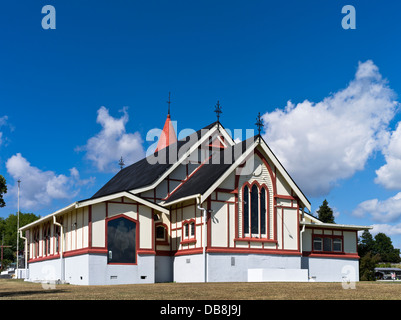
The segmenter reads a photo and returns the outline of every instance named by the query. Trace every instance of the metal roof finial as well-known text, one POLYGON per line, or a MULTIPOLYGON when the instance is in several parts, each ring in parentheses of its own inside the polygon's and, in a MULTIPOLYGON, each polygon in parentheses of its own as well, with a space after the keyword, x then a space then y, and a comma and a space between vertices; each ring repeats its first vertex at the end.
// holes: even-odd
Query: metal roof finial
POLYGON ((121 157, 118 164, 119 164, 120 168, 120 170, 122 170, 125 164, 123 160, 122 155, 121 157))
POLYGON ((171 102, 170 98, 171 92, 169 92, 169 98, 167 102, 168 104, 168 115, 170 115, 170 106, 171 102))
POLYGON ((257 126, 258 130, 258 135, 260 136, 261 131, 264 126, 263 122, 263 118, 262 120, 261 116, 259 111, 257 118, 256 117, 257 121, 255 124, 257 126))
POLYGON ((219 122, 220 115, 222 112, 221 107, 219 103, 219 101, 218 99, 216 106, 215 104, 215 108, 214 112, 216 113, 217 118, 217 122, 219 122))

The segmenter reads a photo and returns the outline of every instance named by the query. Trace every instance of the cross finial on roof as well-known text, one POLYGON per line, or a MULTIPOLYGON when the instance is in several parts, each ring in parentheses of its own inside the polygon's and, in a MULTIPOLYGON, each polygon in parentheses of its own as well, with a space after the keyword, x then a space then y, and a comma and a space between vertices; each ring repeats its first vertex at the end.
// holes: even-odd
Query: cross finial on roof
POLYGON ((119 162, 120 170, 122 170, 125 164, 123 160, 122 155, 119 162))
POLYGON ((264 127, 263 120, 260 115, 260 113, 259 111, 257 118, 256 117, 257 121, 255 124, 257 126, 258 130, 258 134, 260 137, 260 133, 263 127, 264 127))
POLYGON ((220 115, 222 112, 221 107, 219 103, 219 101, 218 99, 216 106, 215 104, 215 108, 214 113, 215 111, 217 118, 218 123, 219 121, 220 115))
POLYGON ((168 104, 168 115, 170 115, 170 106, 171 102, 170 98, 171 92, 169 92, 169 98, 167 102, 168 104))

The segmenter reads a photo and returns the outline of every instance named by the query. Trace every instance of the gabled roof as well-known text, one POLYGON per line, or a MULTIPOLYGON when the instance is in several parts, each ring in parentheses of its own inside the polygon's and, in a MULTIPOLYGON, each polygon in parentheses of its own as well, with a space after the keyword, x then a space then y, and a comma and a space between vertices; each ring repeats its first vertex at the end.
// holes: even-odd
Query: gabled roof
POLYGON ((215 151, 213 157, 208 164, 201 164, 188 179, 164 201, 160 205, 167 206, 184 199, 199 197, 201 203, 243 162, 254 150, 258 145, 263 151, 290 186, 305 207, 311 210, 311 204, 268 146, 261 136, 255 136, 237 144, 233 142, 231 138, 219 122, 215 122, 192 134, 121 170, 94 195, 91 199, 105 196, 125 191, 135 194, 153 189, 175 169, 192 152, 202 145, 209 146, 215 133, 220 134, 229 142, 226 148, 215 151), (169 159, 170 154, 177 154, 177 149, 182 156, 174 161, 159 162, 160 159, 169 159), (180 150, 185 149, 185 153, 180 150))
POLYGON ((249 148, 251 148, 256 139, 256 135, 233 146, 222 149, 214 153, 213 157, 209 159, 208 163, 202 164, 187 181, 168 198, 162 205, 170 205, 180 199, 185 198, 189 198, 204 195, 205 193, 230 167, 239 165, 241 161, 238 160, 245 155, 245 151, 249 148))
POLYGON ((174 154, 183 147, 188 150, 193 147, 202 142, 202 137, 206 136, 211 130, 215 128, 218 122, 215 122, 207 126, 190 135, 143 159, 121 170, 99 190, 91 198, 95 198, 123 191, 131 191, 151 185, 162 178, 161 177, 168 173, 172 167, 179 164, 185 157, 176 161, 166 161, 160 162, 159 159, 170 159, 170 151, 174 154))
POLYGON ((312 206, 309 201, 285 169, 271 150, 261 136, 255 136, 230 147, 222 150, 216 153, 220 161, 216 165, 212 160, 200 167, 194 174, 161 205, 166 206, 174 204, 184 198, 188 199, 196 197, 200 197, 201 204, 239 165, 245 161, 250 154, 254 151, 257 146, 261 148, 290 186, 305 207, 310 211, 312 206), (227 152, 232 155, 231 161, 225 163, 227 152))

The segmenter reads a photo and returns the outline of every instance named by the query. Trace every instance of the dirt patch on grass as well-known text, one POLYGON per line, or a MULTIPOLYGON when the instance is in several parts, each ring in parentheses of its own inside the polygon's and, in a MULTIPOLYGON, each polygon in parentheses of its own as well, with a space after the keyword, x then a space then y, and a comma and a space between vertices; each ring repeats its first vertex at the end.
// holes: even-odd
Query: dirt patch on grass
POLYGON ((344 289, 341 283, 170 283, 100 286, 82 286, 68 285, 42 286, 42 284, 25 282, 21 280, 0 279, 0 300, 7 300, 401 300, 401 283, 361 282, 355 283, 355 289, 344 289))

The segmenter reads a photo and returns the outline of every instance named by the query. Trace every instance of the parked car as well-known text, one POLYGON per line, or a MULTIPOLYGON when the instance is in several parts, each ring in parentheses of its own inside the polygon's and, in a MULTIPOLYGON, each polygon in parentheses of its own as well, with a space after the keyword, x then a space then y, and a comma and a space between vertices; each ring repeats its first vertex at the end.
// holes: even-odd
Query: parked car
POLYGON ((401 280, 401 269, 399 268, 375 268, 375 276, 376 280, 401 280))

